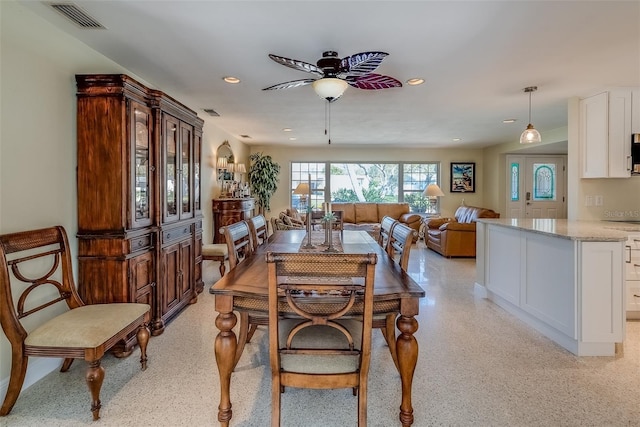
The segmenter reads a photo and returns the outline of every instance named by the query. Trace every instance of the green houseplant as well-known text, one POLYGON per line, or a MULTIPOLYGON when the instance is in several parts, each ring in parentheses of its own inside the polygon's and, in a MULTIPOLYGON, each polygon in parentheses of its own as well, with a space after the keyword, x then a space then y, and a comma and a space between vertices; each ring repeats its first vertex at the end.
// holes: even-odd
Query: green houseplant
POLYGON ((263 214, 270 210, 270 199, 277 189, 278 175, 280 172, 280 165, 274 162, 270 155, 265 156, 261 153, 254 153, 249 156, 251 163, 248 175, 249 182, 252 194, 256 199, 258 206, 259 213, 263 214))

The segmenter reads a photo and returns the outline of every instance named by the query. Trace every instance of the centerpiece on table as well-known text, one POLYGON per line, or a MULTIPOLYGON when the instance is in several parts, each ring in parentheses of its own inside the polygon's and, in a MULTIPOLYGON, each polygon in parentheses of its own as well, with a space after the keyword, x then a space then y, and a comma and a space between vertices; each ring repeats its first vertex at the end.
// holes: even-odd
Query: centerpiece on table
POLYGON ((323 245, 327 245, 328 246, 325 252, 337 252, 338 250, 333 247, 332 230, 333 232, 333 224, 336 220, 335 216, 331 210, 331 204, 327 202, 325 209, 325 214, 322 219, 323 224, 324 222, 325 234, 325 241, 323 245))

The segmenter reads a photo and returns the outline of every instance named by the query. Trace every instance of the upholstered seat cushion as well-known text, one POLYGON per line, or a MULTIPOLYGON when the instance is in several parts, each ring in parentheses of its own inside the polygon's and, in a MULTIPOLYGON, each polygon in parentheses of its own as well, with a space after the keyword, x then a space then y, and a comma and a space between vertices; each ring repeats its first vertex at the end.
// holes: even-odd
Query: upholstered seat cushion
MULTIPOLYGON (((284 371, 306 373, 343 373, 357 371, 359 364, 359 355, 321 355, 281 354, 281 365, 284 371)), ((345 335, 332 327, 318 325, 301 330, 295 336, 291 346, 297 348, 340 349, 348 349, 348 342, 345 335)), ((362 321, 343 319, 337 322, 344 326, 352 335, 355 349, 359 349, 362 341, 362 321)), ((288 334, 291 329, 302 321, 299 319, 287 319, 279 321, 279 342, 281 348, 285 347, 288 334)))
MULTIPOLYGON (((381 222, 384 216, 388 216, 394 219, 401 219, 401 217, 409 212, 410 208, 407 203, 377 203, 378 218, 378 222, 381 222)), ((421 216, 416 215, 419 221, 420 217, 421 216)))
POLYGON ((98 347, 124 329, 130 324, 150 310, 150 306, 146 304, 128 303, 113 303, 109 304, 98 304, 86 305, 66 312, 48 321, 30 333, 25 340, 25 346, 39 346, 66 348, 91 348, 98 347))
POLYGON ((202 247, 202 256, 228 256, 228 248, 226 244, 204 244, 202 247))

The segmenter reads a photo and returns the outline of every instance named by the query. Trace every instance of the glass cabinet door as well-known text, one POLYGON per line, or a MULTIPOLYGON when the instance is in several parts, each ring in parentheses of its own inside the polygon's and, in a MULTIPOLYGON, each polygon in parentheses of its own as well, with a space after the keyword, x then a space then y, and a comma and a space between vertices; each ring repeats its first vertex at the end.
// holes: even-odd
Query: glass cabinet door
POLYGON ((201 166, 201 141, 202 137, 199 132, 195 132, 194 137, 194 169, 193 173, 194 177, 194 209, 197 213, 201 211, 201 197, 200 193, 201 175, 200 164, 201 166))
POLYGON ((151 151, 151 110, 144 106, 135 102, 131 102, 129 111, 130 117, 131 167, 132 184, 133 188, 131 192, 133 199, 131 204, 132 208, 132 227, 140 227, 150 225, 152 221, 151 212, 153 212, 153 180, 151 173, 153 170, 151 151))
POLYGON ((179 167, 178 158, 178 121, 170 116, 165 116, 163 120, 164 126, 164 172, 165 176, 164 189, 164 221, 177 219, 178 214, 177 205, 179 188, 178 176, 179 167))
POLYGON ((180 170, 180 178, 181 184, 180 189, 181 205, 180 218, 189 218, 193 217, 192 195, 192 149, 193 127, 185 124, 181 124, 180 155, 180 161, 181 165, 180 170))

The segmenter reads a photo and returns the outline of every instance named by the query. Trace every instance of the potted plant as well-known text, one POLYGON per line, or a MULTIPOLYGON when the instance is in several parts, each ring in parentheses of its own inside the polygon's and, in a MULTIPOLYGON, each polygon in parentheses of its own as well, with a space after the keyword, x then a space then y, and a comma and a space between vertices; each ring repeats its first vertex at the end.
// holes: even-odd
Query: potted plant
POLYGON ((256 199, 258 207, 258 212, 262 214, 270 210, 270 199, 277 189, 278 177, 280 170, 280 165, 274 162, 270 156, 265 156, 261 153, 254 153, 249 156, 251 163, 248 175, 249 182, 252 194, 256 199))

